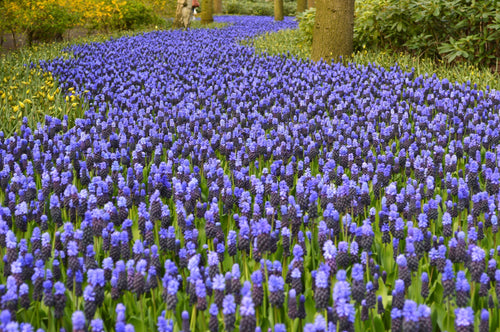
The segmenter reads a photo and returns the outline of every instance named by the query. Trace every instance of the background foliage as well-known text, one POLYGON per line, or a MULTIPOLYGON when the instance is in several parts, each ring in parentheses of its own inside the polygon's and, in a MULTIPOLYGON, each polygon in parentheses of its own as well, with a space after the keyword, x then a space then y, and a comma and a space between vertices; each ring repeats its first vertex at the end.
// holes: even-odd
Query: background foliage
POLYGON ((34 41, 42 41, 61 40, 65 31, 76 26, 81 26, 91 31, 111 31, 136 29, 147 25, 162 24, 161 18, 172 14, 171 1, 165 0, 42 0, 2 0, 0 4, 0 33, 25 33, 29 45, 34 41))
MULTIPOLYGON (((467 0, 364 0, 356 2, 356 14, 354 32, 354 42, 356 50, 366 49, 383 50, 408 51, 416 56, 422 56, 452 62, 470 62, 476 65, 482 65, 499 70, 500 48, 500 2, 496 0, 487 0, 481 1, 467 0)), ((304 32, 305 41, 312 42, 312 27, 314 23, 315 8, 298 15, 300 29, 304 32)))
MULTIPOLYGON (((39 0, 0 0, 0 36, 4 33, 25 34, 28 44, 38 41, 44 42, 62 39, 64 33, 68 30, 77 26, 84 27, 88 32, 101 31, 133 30, 149 25, 165 26, 165 18, 171 18, 175 16, 176 0, 39 0)), ((246 0, 242 1, 228 0, 223 2, 225 14, 273 16, 274 1, 256 0, 246 0)), ((284 0, 284 16, 295 16, 296 8, 296 0, 284 0)))
MULTIPOLYGON (((441 79, 446 78, 451 82, 456 82, 461 83, 472 82, 476 84, 479 89, 486 89, 488 87, 492 89, 500 90, 500 81, 498 74, 492 73, 489 69, 476 66, 469 63, 460 63, 450 64, 444 61, 436 61, 427 57, 415 57, 408 53, 400 52, 370 50, 366 48, 356 51, 353 56, 349 61, 362 65, 366 65, 373 63, 389 69, 396 64, 406 71, 410 71, 414 67, 416 75, 426 75, 431 76, 435 75, 441 79)), ((258 54, 275 55, 282 55, 296 57, 309 62, 311 50, 311 45, 308 41, 309 36, 305 34, 302 30, 284 30, 275 33, 271 33, 260 36, 252 40, 244 41, 248 44, 252 44, 258 54)))
MULTIPOLYGON (((227 14, 238 15, 251 15, 270 16, 274 15, 274 1, 264 1, 260 0, 248 1, 239 1, 229 0, 223 2, 223 12, 227 14)), ((289 1, 285 0, 284 3, 284 8, 283 6, 285 16, 294 16, 296 12, 296 1, 289 1)))

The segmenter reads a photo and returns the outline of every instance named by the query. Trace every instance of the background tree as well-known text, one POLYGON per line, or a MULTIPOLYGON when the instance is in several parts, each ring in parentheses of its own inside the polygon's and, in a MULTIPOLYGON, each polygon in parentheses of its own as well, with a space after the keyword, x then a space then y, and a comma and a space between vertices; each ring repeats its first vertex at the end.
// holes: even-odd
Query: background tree
POLYGON ((340 57, 350 56, 353 51, 354 15, 355 0, 316 0, 316 13, 315 24, 313 34, 313 40, 311 57, 313 61, 318 61, 322 59, 329 61, 332 59, 338 61, 340 57))
POLYGON ((23 20, 22 15, 23 17, 24 12, 18 2, 10 1, 6 1, 0 0, 0 27, 1 41, 3 45, 3 33, 8 32, 12 34, 12 39, 15 47, 17 47, 16 33, 22 29, 23 20))
POLYGON ((316 6, 316 0, 308 0, 308 2, 307 7, 310 8, 315 8, 316 6))
POLYGON ((201 3, 201 23, 204 24, 208 24, 213 22, 213 0, 202 0, 201 3))
POLYGON ((307 8, 307 0, 297 0, 297 14, 302 12, 306 10, 307 8))
POLYGON ((274 17, 276 21, 282 21, 284 18, 284 16, 283 11, 284 13, 283 6, 283 0, 274 0, 274 17))
POLYGON ((216 14, 222 14, 222 0, 214 0, 213 5, 213 13, 216 14))

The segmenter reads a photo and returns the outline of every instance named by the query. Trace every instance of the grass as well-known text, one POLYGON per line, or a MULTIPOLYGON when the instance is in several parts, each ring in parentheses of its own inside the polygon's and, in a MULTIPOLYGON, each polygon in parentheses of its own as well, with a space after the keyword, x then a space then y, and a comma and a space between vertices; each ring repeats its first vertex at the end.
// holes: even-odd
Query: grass
MULTIPOLYGON (((62 92, 56 79, 51 73, 42 72, 38 66, 30 66, 30 64, 38 64, 40 60, 50 60, 58 57, 71 58, 71 54, 64 52, 65 48, 73 45, 96 42, 103 42, 113 38, 118 38, 158 30, 159 26, 151 26, 140 30, 130 31, 119 31, 106 34, 98 34, 87 37, 78 38, 68 41, 42 44, 31 47, 26 47, 15 51, 0 55, 0 129, 7 137, 12 135, 19 130, 25 117, 29 128, 36 128, 38 123, 43 123, 46 115, 62 119, 66 116, 70 127, 76 118, 82 117, 88 106, 84 101, 83 97, 76 94, 71 90, 62 92)), ((207 27, 203 25, 198 21, 193 21, 190 27, 194 29, 207 27)), ((226 23, 210 23, 207 28, 222 28, 226 23)), ((161 29, 168 29, 171 23, 167 22, 161 29)))
MULTIPOLYGON (((409 54, 401 53, 392 53, 387 51, 367 50, 363 50, 355 53, 349 61, 364 65, 371 63, 381 66, 388 69, 396 64, 410 72, 413 67, 418 75, 423 75, 427 74, 431 76, 435 74, 440 79, 446 78, 451 82, 465 83, 469 81, 473 84, 477 84, 477 88, 485 90, 488 86, 492 89, 500 90, 500 75, 492 73, 490 70, 476 67, 466 63, 462 63, 457 65, 450 65, 444 62, 437 63, 431 59, 415 57, 409 54)), ((311 45, 305 41, 301 31, 297 30, 285 30, 274 33, 268 33, 260 36, 252 40, 244 41, 248 44, 253 45, 257 54, 261 54, 265 53, 271 55, 287 54, 305 60, 310 58, 311 50, 311 45)))

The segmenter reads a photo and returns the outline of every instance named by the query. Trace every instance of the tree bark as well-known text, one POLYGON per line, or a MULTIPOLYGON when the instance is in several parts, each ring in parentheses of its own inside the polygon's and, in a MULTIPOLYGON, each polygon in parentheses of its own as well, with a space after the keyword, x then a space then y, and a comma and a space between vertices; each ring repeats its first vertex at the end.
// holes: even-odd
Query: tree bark
POLYGON ((284 16, 283 11, 284 13, 283 4, 283 0, 274 0, 274 15, 275 21, 282 21, 284 18, 284 16))
MULTIPOLYGON (((17 48, 17 45, 15 31, 13 29, 11 31, 12 35, 14 48, 17 48)), ((27 39, 29 40, 29 46, 31 46, 32 42, 32 40, 31 39, 27 39)))
POLYGON ((177 3, 175 15, 175 18, 173 24, 173 28, 176 29, 183 27, 182 14, 182 9, 184 6, 184 0, 178 0, 177 3))
POLYGON ((307 8, 307 0, 297 0, 297 14, 298 14, 305 11, 307 8))
POLYGON ((317 6, 313 37, 312 52, 311 57, 313 61, 318 61, 322 59, 328 62, 333 58, 336 62, 342 57, 344 58, 352 55, 353 49, 354 13, 354 6, 355 0, 317 0, 317 6))
POLYGON ((213 22, 213 0, 202 0, 201 5, 201 23, 204 24, 208 24, 213 22))
POLYGON ((213 13, 216 14, 222 14, 222 0, 214 0, 213 7, 213 13))
POLYGON ((316 1, 314 0, 308 0, 308 8, 314 8, 316 7, 316 3, 315 5, 316 1))
POLYGON ((181 28, 188 29, 191 21, 192 13, 192 0, 177 0, 177 4, 175 18, 173 24, 173 28, 176 29, 181 28))

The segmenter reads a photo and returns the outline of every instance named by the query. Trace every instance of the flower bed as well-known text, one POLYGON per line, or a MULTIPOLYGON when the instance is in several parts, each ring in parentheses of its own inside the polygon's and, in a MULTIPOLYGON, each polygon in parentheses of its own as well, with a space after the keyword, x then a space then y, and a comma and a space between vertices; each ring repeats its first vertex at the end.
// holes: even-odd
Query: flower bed
POLYGON ((396 67, 387 70, 374 66, 311 64, 289 57, 255 56, 252 48, 237 44, 240 39, 296 25, 290 18, 277 24, 271 18, 217 17, 219 21, 232 24, 225 29, 160 32, 73 47, 74 58, 40 63, 57 78, 63 90, 85 95, 91 109, 71 127, 59 119, 47 117, 44 125, 36 129, 23 126, 19 135, 0 138, 0 170, 0 247, 4 255, 1 327, 10 331, 31 326, 53 331, 61 327, 76 331, 150 331, 254 330, 323 331, 444 330, 471 331, 497 325, 500 284, 497 247, 499 190, 498 151, 500 93, 406 73, 396 67))

